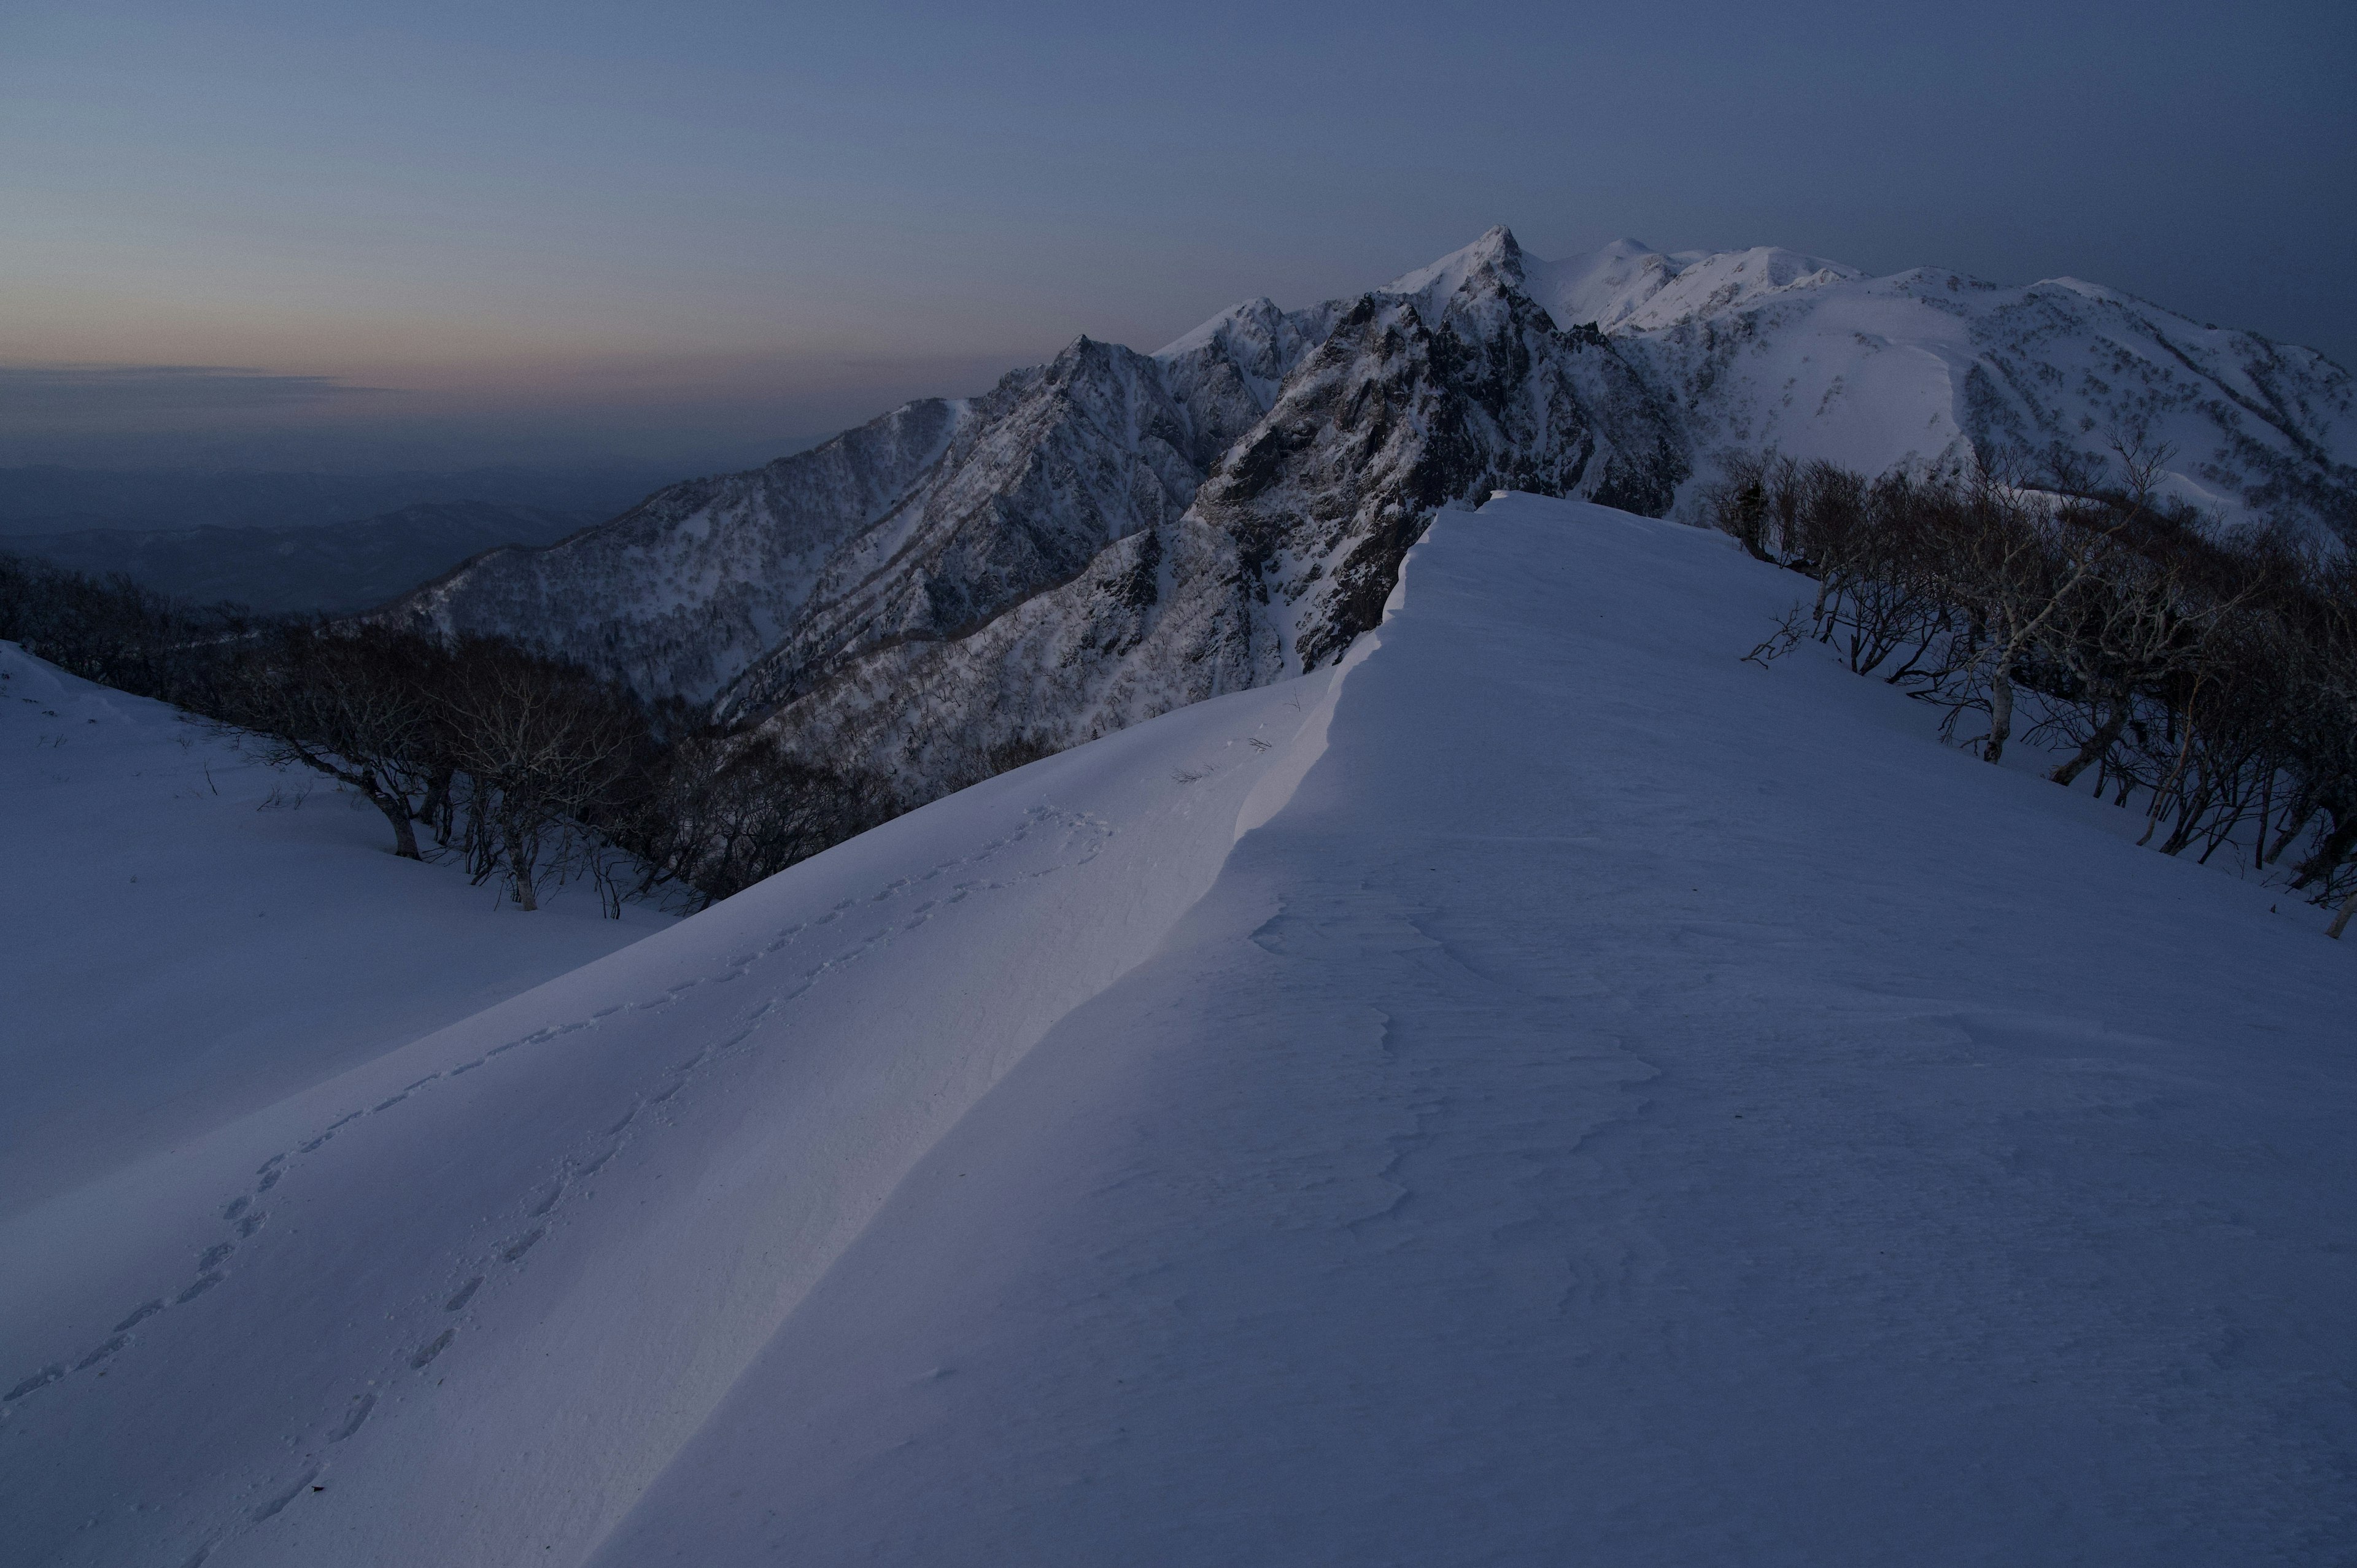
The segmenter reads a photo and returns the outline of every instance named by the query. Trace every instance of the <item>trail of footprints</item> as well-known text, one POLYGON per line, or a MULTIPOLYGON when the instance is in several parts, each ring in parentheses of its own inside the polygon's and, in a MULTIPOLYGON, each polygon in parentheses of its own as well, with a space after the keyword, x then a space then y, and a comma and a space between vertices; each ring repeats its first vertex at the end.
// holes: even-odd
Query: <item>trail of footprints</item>
MULTIPOLYGON (((746 1045, 779 1007, 800 997, 825 978, 975 893, 1001 889, 1086 864, 1101 853, 1115 830, 1099 817, 1043 806, 1028 811, 1019 827, 967 855, 941 863, 918 875, 899 877, 867 898, 845 898, 825 913, 783 929, 756 950, 730 958, 717 973, 684 981, 647 1000, 605 1006, 587 1016, 507 1041, 457 1067, 426 1075, 371 1106, 346 1112, 306 1141, 263 1162, 250 1190, 229 1200, 219 1213, 227 1233, 199 1251, 193 1278, 180 1288, 142 1302, 113 1325, 107 1337, 77 1360, 48 1364, 0 1394, 0 1420, 22 1399, 69 1377, 98 1367, 134 1343, 135 1328, 158 1313, 194 1301, 230 1277, 224 1262, 267 1223, 264 1201, 302 1157, 314 1154, 351 1122, 387 1112, 439 1081, 457 1079, 507 1053, 585 1030, 619 1013, 659 1010, 700 986, 737 981, 759 959, 776 953, 805 933, 834 925, 851 910, 908 895, 1049 829, 1063 828, 1077 840, 1078 857, 1001 880, 962 881, 791 979, 780 990, 740 1015, 741 1029, 669 1069, 659 1089, 638 1096, 619 1119, 583 1141, 592 1149, 561 1160, 558 1174, 524 1209, 525 1228, 504 1242, 442 1305, 446 1315, 464 1311, 500 1267, 515 1264, 549 1234, 548 1218, 570 1191, 603 1169, 622 1149, 641 1112, 673 1101, 700 1069, 759 1047, 746 1045)), ((379 1402, 374 1386, 353 1397, 326 1443, 339 1444, 359 1433, 379 1402)), ((251 1509, 246 1520, 259 1524, 275 1516, 315 1484, 321 1468, 313 1465, 289 1487, 251 1509)), ((455 1342, 459 1327, 454 1323, 403 1354, 400 1364, 422 1372, 455 1342)), ((208 1558, 216 1541, 199 1548, 188 1568, 208 1558)))

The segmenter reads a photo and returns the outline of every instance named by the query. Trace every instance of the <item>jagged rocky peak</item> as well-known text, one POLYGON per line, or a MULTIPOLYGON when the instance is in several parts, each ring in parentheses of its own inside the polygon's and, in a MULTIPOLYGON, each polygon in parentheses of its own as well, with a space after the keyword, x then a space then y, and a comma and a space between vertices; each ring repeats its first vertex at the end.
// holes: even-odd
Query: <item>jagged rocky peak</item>
MULTIPOLYGON (((1323 310, 1265 413, 1227 449, 1181 514, 1110 543, 1077 578, 1051 585, 958 637, 896 641, 833 665, 770 714, 764 730, 811 756, 860 759, 917 791, 965 780, 1184 703, 1329 661, 1379 620, 1404 557, 1441 507, 1476 499, 1495 487, 1595 498, 1652 513, 1667 507, 1688 464, 1675 421, 1612 343, 1590 327, 1564 332, 1518 286, 1519 249, 1502 231, 1438 266, 1323 310)), ((1181 361, 1229 349, 1255 327, 1267 344, 1281 316, 1249 306, 1223 315, 1164 352, 1181 361)))
POLYGON ((2131 422, 2173 451, 2168 484, 2231 515, 2348 516, 2357 508, 2357 404, 2347 374, 2318 355, 2194 324, 2113 291, 2064 281, 2006 289, 1932 268, 1885 278, 1777 247, 1663 253, 1631 239, 1551 263, 1499 226, 1452 254, 1361 295, 1290 311, 1264 297, 1232 306, 1151 355, 1084 337, 972 399, 920 401, 762 470, 676 486, 614 521, 543 551, 493 553, 413 597, 399 612, 442 631, 504 631, 619 674, 648 691, 716 699, 720 717, 763 726, 812 757, 882 768, 917 799, 1175 705, 1331 660, 1378 618, 1404 556, 1438 509, 1501 488, 1582 497, 1658 516, 1709 476, 1717 453, 1769 447, 1877 473, 2061 445, 2095 451, 2131 422))

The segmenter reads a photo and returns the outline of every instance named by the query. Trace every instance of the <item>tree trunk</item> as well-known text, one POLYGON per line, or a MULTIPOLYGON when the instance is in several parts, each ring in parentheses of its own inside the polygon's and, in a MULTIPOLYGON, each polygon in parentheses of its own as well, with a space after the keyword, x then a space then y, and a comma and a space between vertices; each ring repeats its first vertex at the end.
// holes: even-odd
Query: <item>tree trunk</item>
POLYGON ((2005 744, 2009 737, 2013 703, 2013 691, 2010 680, 2000 664, 1992 673, 1991 694, 1991 728, 1984 744, 1983 759, 1993 764, 2000 760, 2005 744))
POLYGON ((406 797, 382 789, 372 770, 354 773, 330 769, 340 779, 361 792, 380 810, 393 828, 395 839, 396 857, 422 860, 412 826, 409 804, 406 797))
POLYGON ((392 824, 396 842, 395 853, 397 857, 414 860, 422 860, 406 800, 378 791, 369 791, 369 797, 392 824))
POLYGON ((1749 554, 1758 561, 1768 562, 1770 558, 1762 544, 1768 519, 1768 496, 1757 484, 1746 489, 1738 500, 1737 510, 1739 525, 1738 541, 1749 554))
POLYGON ((433 827, 438 846, 447 847, 454 827, 451 795, 454 780, 454 769, 445 767, 435 771, 417 817, 433 827))
POLYGON ((2343 899, 2337 914, 2327 933, 2330 939, 2339 940, 2351 921, 2352 913, 2357 911, 2357 889, 2352 889, 2350 895, 2343 899))
POLYGON ((2357 846, 2357 811, 2340 817, 2331 832, 2318 847, 2298 868, 2298 875, 2290 886, 2297 891, 2321 876, 2330 875, 2357 846))
POLYGON ((2192 842, 2203 816, 2209 811, 2214 791, 2206 780, 2199 781, 2193 791, 2181 799, 2179 821, 2173 832, 2162 846, 2161 853, 2172 856, 2179 854, 2192 842))
POLYGON ((2112 712, 2074 757, 2057 768, 2050 776, 2054 782, 2067 787, 2086 768, 2106 754, 2124 731, 2130 710, 2130 700, 2123 694, 2115 699, 2112 712))
POLYGON ((518 822, 511 816, 506 827, 505 837, 513 898, 524 911, 536 911, 536 871, 537 845, 529 840, 518 822))
POLYGON ((2297 804, 2292 811, 2287 814, 2287 823, 2265 855, 2263 865, 2273 865, 2306 828, 2314 816, 2316 808, 2312 802, 2304 801, 2297 804))

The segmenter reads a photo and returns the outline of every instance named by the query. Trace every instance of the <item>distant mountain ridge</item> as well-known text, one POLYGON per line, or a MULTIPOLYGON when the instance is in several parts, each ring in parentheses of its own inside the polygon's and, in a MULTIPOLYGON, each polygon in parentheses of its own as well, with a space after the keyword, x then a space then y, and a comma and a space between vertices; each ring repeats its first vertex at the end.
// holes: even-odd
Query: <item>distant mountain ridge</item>
POLYGON ((1012 372, 981 398, 918 401, 810 451, 748 473, 672 487, 608 523, 547 549, 495 552, 393 606, 391 618, 427 630, 513 635, 606 670, 651 693, 683 694, 818 756, 882 768, 920 796, 1191 701, 1328 662, 1379 618, 1402 556, 1438 510, 1505 489, 1590 499, 1652 516, 1668 514, 1729 448, 1769 446, 1877 472, 2066 447, 2102 463, 2115 435, 2173 446, 2166 487, 2233 520, 2280 515, 2313 529, 2347 529, 2357 513, 2357 404, 2347 372, 2314 352, 2193 323, 2121 294, 2065 279, 2007 289, 1928 268, 1885 277, 1776 248, 1665 255, 1627 240, 1559 263, 1532 258, 1500 227, 1461 251, 1362 295, 1287 313, 1264 298, 1232 308, 1151 356, 1082 338, 1047 365, 1012 372))

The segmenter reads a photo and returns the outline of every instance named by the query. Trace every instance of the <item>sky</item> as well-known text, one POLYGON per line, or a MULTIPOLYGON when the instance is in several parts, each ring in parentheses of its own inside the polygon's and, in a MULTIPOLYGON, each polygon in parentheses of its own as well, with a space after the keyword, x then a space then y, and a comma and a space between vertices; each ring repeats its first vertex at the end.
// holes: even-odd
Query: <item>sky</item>
POLYGON ((1935 263, 2006 283, 2077 275, 2357 363, 2357 6, 2341 4, 1633 4, 868 5, 515 3, 16 0, 0 26, 0 463, 329 468, 668 461, 686 471, 748 465, 924 394, 970 394, 1082 334, 1151 350, 1231 303, 1265 294, 1289 307, 1375 285, 1505 222, 1534 253, 1556 257, 1628 235, 1663 250, 1779 244, 1881 273, 1935 263))

